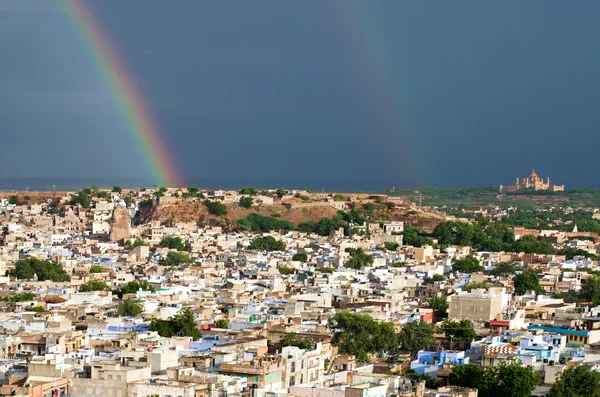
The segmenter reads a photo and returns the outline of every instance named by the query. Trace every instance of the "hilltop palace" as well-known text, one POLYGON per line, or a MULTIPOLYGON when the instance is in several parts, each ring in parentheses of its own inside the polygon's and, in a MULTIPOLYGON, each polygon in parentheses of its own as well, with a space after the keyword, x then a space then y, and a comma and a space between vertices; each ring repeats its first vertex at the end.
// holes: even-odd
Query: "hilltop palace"
POLYGON ((532 170, 532 173, 521 180, 517 176, 515 185, 507 186, 500 185, 500 192, 513 192, 521 190, 530 189, 537 190, 564 191, 564 185, 555 185, 550 183, 550 178, 546 178, 545 183, 542 178, 538 176, 534 170, 532 170))

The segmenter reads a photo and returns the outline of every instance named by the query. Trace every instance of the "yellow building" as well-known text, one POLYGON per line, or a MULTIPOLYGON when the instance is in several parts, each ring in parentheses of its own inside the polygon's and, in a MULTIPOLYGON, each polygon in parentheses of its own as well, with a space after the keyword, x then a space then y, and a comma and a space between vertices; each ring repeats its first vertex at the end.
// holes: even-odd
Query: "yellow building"
POLYGON ((521 190, 531 189, 536 190, 564 191, 564 185, 555 185, 550 183, 550 178, 543 179, 536 174, 534 169, 531 174, 521 179, 521 181, 517 176, 515 185, 507 186, 500 185, 500 192, 513 192, 521 190))

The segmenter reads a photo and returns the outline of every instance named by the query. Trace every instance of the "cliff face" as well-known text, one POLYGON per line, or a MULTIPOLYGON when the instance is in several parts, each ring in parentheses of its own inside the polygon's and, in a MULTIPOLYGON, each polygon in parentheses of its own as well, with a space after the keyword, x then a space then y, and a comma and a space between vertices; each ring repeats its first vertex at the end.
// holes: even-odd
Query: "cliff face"
POLYGON ((114 210, 111 222, 111 241, 116 242, 120 242, 131 237, 131 221, 130 216, 126 208, 121 205, 117 205, 114 210))

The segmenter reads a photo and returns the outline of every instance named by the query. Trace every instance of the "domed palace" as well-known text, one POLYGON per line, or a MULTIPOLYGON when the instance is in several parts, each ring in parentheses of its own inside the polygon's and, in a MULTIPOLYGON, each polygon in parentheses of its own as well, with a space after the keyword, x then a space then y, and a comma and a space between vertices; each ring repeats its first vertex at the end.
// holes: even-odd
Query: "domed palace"
POLYGON ((535 170, 532 170, 531 174, 521 179, 521 181, 517 176, 515 185, 507 186, 500 185, 500 192, 512 192, 529 189, 536 190, 548 190, 557 192, 558 191, 564 191, 564 185, 555 185, 550 183, 550 178, 546 178, 546 182, 540 177, 536 174, 535 170))

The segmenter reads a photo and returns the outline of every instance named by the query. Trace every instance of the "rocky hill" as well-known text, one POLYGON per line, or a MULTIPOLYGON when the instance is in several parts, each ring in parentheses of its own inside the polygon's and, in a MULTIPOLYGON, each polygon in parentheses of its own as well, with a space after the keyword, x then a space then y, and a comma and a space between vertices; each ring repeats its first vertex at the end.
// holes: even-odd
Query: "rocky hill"
MULTIPOLYGON (((156 203, 141 209, 134 221, 137 225, 153 221, 160 221, 167 224, 181 222, 195 222, 202 225, 217 225, 236 230, 237 222, 254 213, 266 216, 270 216, 289 221, 296 225, 309 221, 316 222, 323 218, 331 218, 338 214, 338 210, 330 206, 320 204, 318 205, 295 208, 280 204, 255 206, 249 209, 240 207, 237 203, 227 204, 227 216, 219 217, 210 214, 202 203, 194 203, 181 202, 172 204, 160 204, 156 203)), ((445 218, 445 214, 414 206, 411 202, 406 202, 405 205, 397 205, 392 210, 382 205, 375 205, 375 210, 367 211, 359 207, 359 211, 371 221, 375 222, 396 221, 403 221, 407 224, 419 227, 425 231, 432 231, 435 226, 445 218)))

